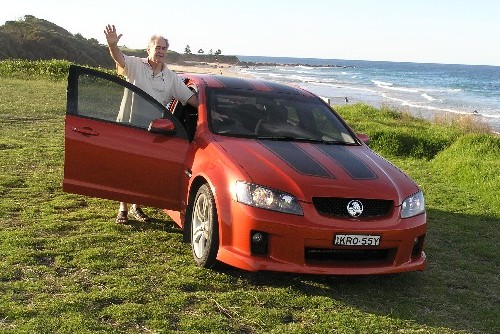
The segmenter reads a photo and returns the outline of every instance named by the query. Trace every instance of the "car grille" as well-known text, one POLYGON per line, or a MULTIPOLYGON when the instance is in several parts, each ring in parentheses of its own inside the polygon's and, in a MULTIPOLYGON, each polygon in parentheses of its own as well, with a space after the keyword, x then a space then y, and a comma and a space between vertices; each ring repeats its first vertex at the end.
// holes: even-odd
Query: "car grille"
MULTIPOLYGON (((313 197, 313 203, 317 211, 322 215, 338 217, 345 217, 350 218, 347 208, 349 202, 356 199, 346 198, 320 197, 313 197)), ((389 215, 391 213, 393 206, 393 201, 388 200, 368 199, 357 199, 363 204, 363 212, 357 219, 381 217, 389 215)))
POLYGON ((392 262, 396 251, 395 249, 334 249, 312 248, 305 248, 305 261, 308 262, 392 262))

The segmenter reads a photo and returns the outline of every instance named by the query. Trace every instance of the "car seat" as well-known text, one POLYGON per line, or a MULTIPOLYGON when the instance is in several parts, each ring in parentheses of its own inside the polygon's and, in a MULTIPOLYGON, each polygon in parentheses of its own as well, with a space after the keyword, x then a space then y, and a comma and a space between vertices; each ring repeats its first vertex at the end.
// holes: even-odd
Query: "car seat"
POLYGON ((275 135, 279 133, 280 129, 284 129, 288 124, 288 113, 287 109, 283 106, 272 105, 268 105, 266 108, 267 113, 265 117, 258 122, 255 129, 255 134, 260 135, 275 135))

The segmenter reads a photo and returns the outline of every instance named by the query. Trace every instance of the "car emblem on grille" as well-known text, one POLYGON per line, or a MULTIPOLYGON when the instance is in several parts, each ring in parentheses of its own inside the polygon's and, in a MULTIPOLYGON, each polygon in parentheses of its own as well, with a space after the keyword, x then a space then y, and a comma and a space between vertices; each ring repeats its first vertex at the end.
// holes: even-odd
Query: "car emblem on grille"
POLYGON ((361 202, 358 200, 351 200, 347 205, 347 210, 349 214, 353 217, 358 217, 362 214, 363 210, 363 206, 361 202))

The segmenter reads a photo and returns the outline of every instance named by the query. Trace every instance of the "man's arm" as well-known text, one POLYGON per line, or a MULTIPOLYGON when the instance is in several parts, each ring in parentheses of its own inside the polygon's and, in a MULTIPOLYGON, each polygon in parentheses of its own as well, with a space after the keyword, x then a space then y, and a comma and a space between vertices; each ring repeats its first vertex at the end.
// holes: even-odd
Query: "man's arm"
POLYGON ((125 68, 125 60, 124 56, 122 52, 118 47, 118 43, 119 39, 123 36, 121 35, 123 34, 117 35, 115 26, 113 25, 107 25, 104 31, 108 45, 110 53, 113 59, 121 68, 125 68))

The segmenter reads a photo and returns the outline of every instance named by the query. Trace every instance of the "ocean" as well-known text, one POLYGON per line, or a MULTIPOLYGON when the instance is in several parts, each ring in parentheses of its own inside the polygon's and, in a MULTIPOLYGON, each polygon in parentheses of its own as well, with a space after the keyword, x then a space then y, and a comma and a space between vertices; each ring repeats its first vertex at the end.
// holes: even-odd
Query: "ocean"
POLYGON ((242 66, 240 71, 258 78, 298 85, 318 95, 330 99, 331 105, 362 102, 378 107, 385 106, 408 112, 415 116, 431 120, 452 115, 459 117, 470 117, 489 126, 495 132, 500 133, 500 66, 442 64, 326 59, 277 57, 237 56, 242 62, 269 64, 256 66, 242 66))

